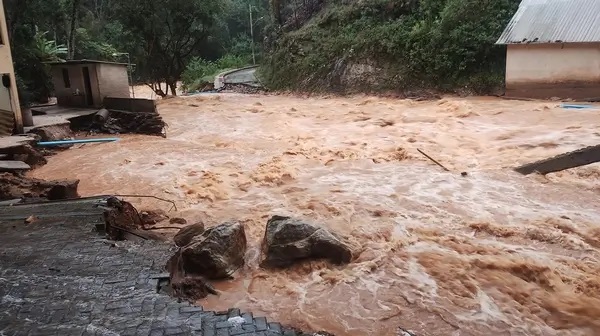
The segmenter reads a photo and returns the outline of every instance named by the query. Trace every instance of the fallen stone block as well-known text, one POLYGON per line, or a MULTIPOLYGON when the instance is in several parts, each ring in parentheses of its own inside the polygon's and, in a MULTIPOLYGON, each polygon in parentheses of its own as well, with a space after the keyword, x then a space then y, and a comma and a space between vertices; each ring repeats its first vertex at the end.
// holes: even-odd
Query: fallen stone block
POLYGON ((323 228, 318 227, 299 220, 288 217, 278 216, 274 216, 268 220, 263 243, 264 260, 262 261, 261 266, 270 267, 284 267, 289 266, 296 262, 306 259, 326 259, 335 264, 340 264, 349 263, 352 258, 352 252, 349 246, 334 234, 323 228))
POLYGON ((0 172, 6 172, 19 171, 28 170, 32 168, 27 164, 25 162, 19 161, 4 160, 0 160, 0 172))

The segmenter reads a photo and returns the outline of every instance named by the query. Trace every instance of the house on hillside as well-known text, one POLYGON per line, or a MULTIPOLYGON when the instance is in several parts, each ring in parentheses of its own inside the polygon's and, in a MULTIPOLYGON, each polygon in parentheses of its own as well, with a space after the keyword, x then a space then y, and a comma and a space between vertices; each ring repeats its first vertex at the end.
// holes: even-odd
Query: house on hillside
POLYGON ((52 77, 58 105, 68 107, 91 107, 98 108, 103 105, 104 98, 108 97, 117 98, 130 98, 130 92, 128 70, 127 64, 89 60, 70 60, 72 61, 50 63, 52 77))
POLYGON ((600 0, 523 0, 518 10, 496 43, 507 46, 506 75, 506 95, 515 97, 546 98, 554 97, 579 99, 590 98, 600 98, 600 0))
POLYGON ((20 133, 23 131, 23 126, 19 100, 18 95, 8 34, 6 19, 4 9, 3 2, 0 0, 0 76, 1 80, 0 87, 0 136, 12 135, 14 128, 20 133))

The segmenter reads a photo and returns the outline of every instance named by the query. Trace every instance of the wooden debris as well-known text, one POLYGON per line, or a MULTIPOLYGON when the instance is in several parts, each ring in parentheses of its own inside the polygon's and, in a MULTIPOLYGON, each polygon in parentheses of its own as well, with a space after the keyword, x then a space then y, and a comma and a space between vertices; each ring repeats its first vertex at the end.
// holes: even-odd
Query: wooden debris
POLYGON ((524 175, 532 174, 536 172, 543 175, 564 170, 591 164, 596 162, 600 162, 600 145, 597 145, 558 155, 554 157, 531 163, 515 168, 516 171, 524 175))
POLYGON ((433 162, 439 166, 446 171, 450 172, 448 171, 451 171, 448 169, 440 163, 425 153, 420 149, 417 149, 419 152, 420 153, 433 162))

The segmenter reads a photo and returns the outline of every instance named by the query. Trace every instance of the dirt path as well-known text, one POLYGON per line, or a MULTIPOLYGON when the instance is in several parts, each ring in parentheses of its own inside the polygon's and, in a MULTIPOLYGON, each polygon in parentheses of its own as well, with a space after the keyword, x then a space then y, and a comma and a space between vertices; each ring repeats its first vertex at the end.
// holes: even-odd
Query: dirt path
MULTIPOLYGON (((85 146, 60 153, 32 175, 43 178, 81 178, 81 194, 130 193, 149 194, 177 200, 186 217, 216 224, 235 217, 245 222, 251 246, 247 256, 248 265, 233 281, 217 284, 223 295, 202 301, 207 308, 218 309, 236 305, 300 327, 346 335, 395 335, 398 325, 422 335, 594 335, 600 333, 600 249, 600 167, 593 165, 543 177, 522 177, 508 168, 599 142, 599 110, 564 110, 557 103, 511 101, 488 98, 449 98, 429 103, 368 97, 338 98, 312 98, 281 96, 246 96, 233 94, 200 96, 164 100, 159 110, 170 126, 167 139, 131 135, 116 143, 85 146), (267 218, 275 213, 309 218, 345 235, 356 247, 356 261, 347 267, 333 268, 314 263, 283 272, 269 272, 258 269, 258 250, 267 218), (417 147, 435 157, 452 171, 445 172, 417 153, 417 147)), ((145 200, 147 206, 158 205, 145 200)))

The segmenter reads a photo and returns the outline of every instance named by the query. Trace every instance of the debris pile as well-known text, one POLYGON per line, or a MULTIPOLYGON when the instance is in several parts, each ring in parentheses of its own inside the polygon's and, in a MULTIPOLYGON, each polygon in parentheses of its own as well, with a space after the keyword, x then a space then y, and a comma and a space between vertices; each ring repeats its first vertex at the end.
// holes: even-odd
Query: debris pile
POLYGON ((159 135, 164 136, 167 125, 159 114, 155 112, 133 112, 114 110, 109 110, 110 113, 106 120, 102 123, 95 123, 90 127, 89 131, 98 131, 113 134, 121 134, 130 133, 152 135, 159 135))
POLYGON ((11 200, 15 199, 32 200, 63 200, 79 198, 78 190, 79 180, 67 180, 47 181, 39 179, 31 178, 12 173, 0 173, 0 200, 11 200))
POLYGON ((262 94, 267 92, 264 88, 260 87, 243 84, 224 84, 223 88, 220 89, 219 92, 229 92, 245 94, 262 94))

